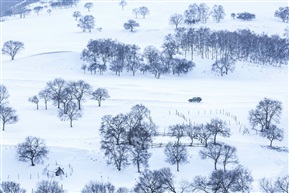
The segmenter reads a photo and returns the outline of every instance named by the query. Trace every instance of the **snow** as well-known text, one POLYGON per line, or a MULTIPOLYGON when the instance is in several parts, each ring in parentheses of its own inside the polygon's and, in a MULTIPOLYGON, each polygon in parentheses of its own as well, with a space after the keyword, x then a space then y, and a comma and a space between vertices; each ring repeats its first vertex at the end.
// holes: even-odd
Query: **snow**
MULTIPOLYGON (((80 59, 80 54, 90 39, 105 38, 111 38, 125 43, 136 44, 143 48, 148 45, 161 46, 164 36, 169 33, 173 33, 174 27, 168 24, 169 17, 174 13, 182 13, 191 2, 137 1, 129 1, 127 6, 122 10, 117 1, 101 2, 96 2, 89 13, 83 6, 85 2, 81 2, 77 7, 66 9, 53 9, 50 17, 44 9, 38 16, 34 13, 23 19, 16 17, 7 18, 5 22, 1 22, 1 43, 10 40, 22 41, 26 48, 12 60, 4 54, 1 59, 1 84, 5 85, 10 93, 9 104, 16 109, 20 120, 15 124, 6 126, 6 131, 1 132, 1 181, 11 180, 20 183, 22 187, 29 191, 36 187, 36 183, 48 177, 42 174, 45 167, 53 171, 59 166, 63 167, 68 177, 54 178, 69 192, 79 192, 90 180, 109 181, 118 187, 125 186, 132 189, 139 175, 135 166, 130 166, 118 172, 114 166, 107 166, 106 161, 100 148, 100 140, 99 131, 101 117, 108 114, 114 115, 129 112, 132 106, 141 103, 150 109, 153 121, 157 124, 159 132, 165 132, 170 125, 186 122, 183 118, 176 115, 176 111, 183 115, 194 124, 205 123, 216 117, 226 120, 230 123, 232 134, 231 138, 217 138, 222 141, 236 147, 240 163, 249 169, 254 177, 253 192, 259 192, 258 181, 265 176, 271 178, 288 174, 288 153, 275 151, 260 147, 268 145, 269 141, 258 136, 251 129, 249 134, 243 135, 243 130, 250 127, 248 121, 248 111, 252 109, 265 97, 281 101, 284 105, 279 126, 285 130, 285 138, 282 142, 274 141, 273 145, 280 147, 288 147, 288 65, 277 68, 241 62, 237 63, 235 71, 223 77, 213 74, 210 70, 212 61, 195 57, 196 68, 187 75, 178 76, 164 75, 159 79, 155 79, 153 75, 138 73, 134 77, 129 73, 124 73, 119 77, 108 71, 101 76, 88 73, 84 74, 80 68, 83 63, 80 59), (45 83, 59 77, 68 80, 84 80, 92 85, 94 89, 101 87, 107 89, 111 97, 102 103, 102 107, 98 107, 96 101, 88 100, 84 104, 84 113, 81 119, 75 122, 71 129, 68 122, 61 122, 57 116, 57 109, 51 104, 44 111, 44 102, 40 102, 40 109, 36 111, 36 106, 28 101, 28 97, 35 95, 45 87, 45 83), (35 136, 44 138, 50 150, 49 157, 44 163, 32 167, 27 163, 17 161, 15 157, 15 145, 23 141, 27 136, 35 136), (91 33, 82 33, 81 29, 76 27, 76 22, 72 15, 77 9, 83 14, 92 14, 95 18, 97 27, 104 28, 101 32, 95 30, 91 33), (141 24, 134 34, 124 30, 122 25, 129 19, 135 19, 131 9, 146 5, 150 10, 150 14, 145 20, 140 17, 135 20, 141 24), (190 103, 186 100, 194 96, 201 96, 204 100, 198 104, 190 103), (237 122, 231 117, 237 116, 237 122)), ((232 3, 228 1, 220 2, 209 1, 207 5, 223 4, 227 17, 218 24, 210 20, 206 26, 212 29, 221 30, 251 29, 257 33, 277 34, 282 35, 286 25, 274 16, 274 11, 281 6, 286 6, 286 2, 258 1, 254 2, 240 1, 232 3), (249 22, 234 20, 230 17, 230 13, 243 11, 251 12, 256 14, 257 19, 249 22)), ((189 163, 180 165, 180 172, 176 172, 176 166, 172 166, 165 162, 165 157, 162 148, 155 148, 150 150, 153 155, 149 161, 150 169, 158 169, 169 166, 174 174, 176 184, 183 180, 191 181, 195 175, 209 175, 214 168, 212 160, 201 160, 198 154, 200 147, 193 147, 189 149, 190 156, 189 163)), ((173 139, 161 137, 156 137, 154 142, 166 142, 173 139)))

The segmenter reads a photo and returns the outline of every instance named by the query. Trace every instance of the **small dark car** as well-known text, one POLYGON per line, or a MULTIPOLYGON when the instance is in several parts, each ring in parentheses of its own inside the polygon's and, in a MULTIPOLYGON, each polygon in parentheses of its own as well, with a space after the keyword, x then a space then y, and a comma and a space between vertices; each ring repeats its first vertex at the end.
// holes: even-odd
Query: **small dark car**
POLYGON ((202 101, 202 98, 200 97, 194 97, 188 100, 190 102, 194 102, 198 103, 202 101))

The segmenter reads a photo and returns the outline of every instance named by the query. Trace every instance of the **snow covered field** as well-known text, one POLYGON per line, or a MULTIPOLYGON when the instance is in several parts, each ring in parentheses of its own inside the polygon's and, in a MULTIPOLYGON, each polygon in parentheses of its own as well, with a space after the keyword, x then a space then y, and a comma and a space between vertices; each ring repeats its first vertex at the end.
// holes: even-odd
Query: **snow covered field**
MULTIPOLYGON (((108 38, 130 44, 136 44, 143 48, 149 45, 160 47, 163 41, 164 36, 173 32, 174 27, 168 24, 169 18, 173 13, 183 13, 191 2, 176 2, 138 1, 129 1, 127 6, 122 10, 117 1, 101 2, 94 2, 94 6, 89 13, 83 6, 85 2, 80 2, 77 7, 66 9, 54 9, 50 16, 44 10, 37 16, 34 12, 23 19, 12 17, 1 23, 1 45, 7 40, 16 40, 24 42, 25 48, 12 62, 7 55, 1 55, 1 83, 7 87, 10 95, 9 104, 16 109, 20 120, 15 124, 6 126, 6 130, 1 133, 1 180, 5 181, 10 180, 20 183, 22 187, 29 191, 35 188, 37 182, 48 177, 41 173, 46 166, 52 171, 60 165, 68 175, 62 179, 54 178, 69 192, 79 192, 90 180, 109 181, 118 187, 124 186, 132 189, 139 175, 135 167, 131 166, 119 171, 113 166, 107 166, 103 154, 100 150, 100 142, 99 129, 102 116, 109 114, 127 113, 134 104, 144 104, 151 112, 153 121, 157 124, 159 132, 163 132, 171 125, 186 122, 182 118, 176 115, 176 111, 180 112, 194 123, 205 123, 216 117, 226 120, 230 123, 232 134, 230 138, 219 138, 224 142, 236 147, 240 164, 248 168, 252 173, 254 180, 252 192, 260 192, 257 181, 264 177, 270 178, 288 174, 288 153, 275 151, 260 147, 269 144, 269 141, 257 135, 251 129, 249 134, 243 135, 243 130, 250 127, 248 120, 248 112, 256 107, 259 101, 265 97, 281 101, 283 105, 280 127, 285 129, 285 138, 282 142, 274 141, 274 145, 280 147, 288 147, 288 65, 277 68, 269 66, 259 66, 250 63, 238 62, 234 72, 222 77, 211 72, 211 65, 214 61, 197 58, 194 61, 197 67, 189 74, 180 76, 164 75, 158 80, 150 74, 137 73, 135 77, 128 73, 124 73, 119 77, 108 71, 101 76, 88 73, 84 74, 80 68, 83 63, 80 59, 80 53, 86 46, 89 39, 108 38), (111 97, 103 103, 102 107, 98 107, 96 101, 88 100, 84 105, 84 113, 81 119, 75 122, 71 129, 68 122, 62 122, 57 116, 57 108, 49 103, 48 110, 44 110, 44 103, 40 102, 40 109, 36 110, 35 104, 28 102, 28 98, 36 94, 45 87, 45 83, 59 77, 68 80, 83 80, 89 83, 95 89, 101 87, 107 89, 111 97), (15 145, 23 141, 28 136, 36 136, 45 139, 50 151, 49 158, 42 164, 32 167, 27 163, 17 161, 15 157, 15 145), (91 14, 95 17, 97 27, 102 27, 102 32, 93 29, 92 33, 83 33, 72 16, 77 9, 84 15, 91 14), (150 15, 145 19, 139 18, 135 20, 141 24, 134 34, 123 29, 123 23, 130 19, 135 19, 131 9, 141 6, 147 6, 150 10, 150 15), (196 104, 187 102, 194 96, 202 96, 203 102, 196 104), (226 113, 237 116, 237 122, 230 117, 226 113)), ((274 17, 275 10, 282 6, 286 6, 286 2, 282 3, 266 2, 217 2, 210 1, 206 5, 223 4, 227 16, 218 24, 211 20, 205 25, 212 29, 221 30, 251 29, 257 33, 277 34, 281 37, 287 24, 274 17), (230 14, 244 11, 256 13, 256 20, 247 22, 231 19, 230 14)), ((149 169, 159 169, 163 167, 170 167, 175 177, 175 182, 186 180, 191 181, 195 175, 209 175, 214 169, 212 160, 201 160, 198 153, 201 148, 193 147, 188 149, 190 155, 189 162, 180 166, 180 172, 176 172, 176 167, 165 162, 165 156, 162 148, 151 149, 152 155, 149 162, 149 169)), ((162 138, 158 137, 154 141, 165 142, 162 138)))

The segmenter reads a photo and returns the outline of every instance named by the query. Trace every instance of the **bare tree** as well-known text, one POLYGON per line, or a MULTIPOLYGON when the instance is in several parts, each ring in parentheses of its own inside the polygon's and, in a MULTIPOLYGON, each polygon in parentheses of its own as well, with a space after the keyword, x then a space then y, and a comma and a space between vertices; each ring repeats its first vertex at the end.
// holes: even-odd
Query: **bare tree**
POLYGON ((32 9, 37 13, 38 16, 39 14, 43 9, 43 7, 41 6, 37 6, 32 9))
POLYGON ((178 29, 179 23, 180 25, 183 21, 183 15, 175 13, 176 14, 174 14, 170 17, 169 22, 170 24, 175 26, 175 29, 178 29))
POLYGON ((133 164, 137 166, 138 173, 140 173, 140 168, 142 164, 146 169, 148 166, 148 161, 151 156, 151 153, 148 152, 148 148, 143 148, 142 145, 135 145, 131 148, 132 162, 133 164))
POLYGON ((171 136, 172 134, 172 136, 177 138, 177 143, 180 143, 180 139, 185 136, 187 128, 187 125, 183 124, 177 124, 169 127, 169 132, 171 136))
POLYGON ((125 0, 121 0, 119 3, 119 4, 122 8, 123 11, 125 9, 123 8, 127 5, 127 1, 125 0))
POLYGON ((48 88, 43 89, 42 91, 40 91, 38 95, 40 99, 43 99, 45 104, 45 108, 47 111, 47 105, 48 101, 49 101, 51 100, 53 96, 51 90, 48 88))
POLYGON ((274 140, 282 141, 284 138, 284 130, 280 128, 276 127, 278 126, 271 124, 273 125, 269 125, 269 127, 262 132, 261 135, 263 137, 267 138, 270 142, 270 147, 272 147, 272 144, 274 140))
POLYGON ((18 120, 18 116, 14 114, 17 112, 13 109, 13 108, 1 105, 0 106, 0 118, 2 122, 2 128, 3 132, 5 129, 5 125, 8 124, 13 124, 17 122, 18 120))
POLYGON ((9 94, 7 89, 5 85, 0 84, 0 105, 4 105, 2 104, 9 103, 5 101, 9 98, 9 94))
POLYGON ((137 21, 131 20, 127 20, 129 21, 123 24, 125 25, 123 25, 126 30, 130 30, 130 32, 133 32, 134 28, 139 27, 139 23, 135 22, 137 21))
POLYGON ((74 11, 73 14, 73 16, 77 22, 77 19, 81 17, 81 13, 78 11, 74 11))
POLYGON ((46 156, 47 158, 48 150, 43 139, 35 137, 29 136, 28 136, 23 143, 18 144, 16 148, 16 152, 18 160, 21 161, 25 162, 29 161, 31 162, 31 166, 35 166, 35 164, 40 162, 43 161, 43 160, 46 156))
POLYGON ((20 187, 20 184, 10 181, 2 181, 1 185, 2 191, 0 188, 0 192, 3 193, 1 192, 6 193, 26 193, 26 190, 20 187))
POLYGON ((2 49, 2 54, 5 54, 11 56, 11 60, 14 60, 15 57, 17 53, 18 53, 22 50, 24 49, 24 45, 23 43, 19 41, 14 41, 10 40, 6 42, 5 42, 2 49))
POLYGON ((90 33, 93 28, 94 30, 95 24, 95 18, 91 15, 85 15, 85 16, 80 18, 78 21, 78 22, 77 26, 81 28, 83 31, 84 33, 87 29, 90 33))
POLYGON ((224 169, 225 172, 226 170, 226 165, 230 163, 235 164, 239 163, 238 162, 238 159, 236 154, 237 150, 236 148, 228 145, 224 144, 222 148, 222 157, 224 169))
POLYGON ((253 126, 254 130, 256 126, 259 125, 261 126, 261 130, 259 131, 263 132, 266 128, 267 130, 271 124, 274 123, 279 123, 280 116, 282 111, 282 104, 280 101, 276 100, 272 100, 268 98, 264 98, 263 100, 259 102, 259 103, 256 107, 256 109, 250 111, 249 114, 249 121, 252 126, 253 126))
POLYGON ((273 181, 265 178, 263 178, 259 181, 259 185, 263 192, 264 191, 266 193, 275 193, 277 192, 274 185, 273 181))
POLYGON ((163 193, 167 191, 171 192, 176 193, 174 186, 173 180, 173 176, 169 168, 163 168, 159 170, 152 170, 154 171, 146 170, 141 173, 138 181, 134 188, 134 192, 143 193, 163 193))
POLYGON ((217 169, 217 165, 218 161, 222 154, 222 145, 220 144, 208 143, 207 147, 202 150, 199 152, 201 159, 205 159, 210 158, 214 160, 214 167, 216 171, 217 169))
POLYGON ((103 88, 98 88, 98 89, 91 93, 92 97, 91 99, 99 101, 98 102, 98 104, 99 108, 101 106, 101 102, 110 97, 107 90, 103 88))
POLYGON ((278 192, 289 193, 289 175, 285 175, 287 176, 278 177, 275 182, 275 184, 274 182, 276 188, 278 192))
POLYGON ((75 82, 71 82, 70 81, 69 86, 72 92, 72 94, 77 101, 78 103, 78 109, 81 110, 81 102, 84 102, 85 100, 85 96, 89 94, 91 90, 91 86, 89 84, 82 80, 80 80, 75 82))
POLYGON ((212 17, 218 24, 222 18, 223 20, 225 16, 225 14, 224 9, 222 5, 214 5, 211 12, 212 17))
POLYGON ((64 111, 60 109, 59 112, 58 117, 63 121, 69 120, 70 122, 70 127, 74 127, 73 126, 72 124, 74 120, 77 120, 82 117, 82 113, 79 109, 76 103, 71 101, 72 102, 68 102, 66 106, 66 110, 64 113, 64 111))
POLYGON ((137 18, 137 17, 139 13, 139 8, 134 8, 132 11, 134 14, 136 18, 137 18))
POLYGON ((37 185, 35 193, 65 193, 65 192, 62 187, 57 183, 59 182, 53 181, 48 181, 44 180, 40 182, 37 185))
POLYGON ((106 183, 94 181, 90 181, 92 182, 88 182, 90 183, 86 185, 85 186, 82 190, 81 193, 114 193, 115 189, 114 184, 113 186, 110 182, 106 183))
POLYGON ((32 103, 35 103, 38 111, 39 108, 39 104, 38 106, 39 103, 39 100, 37 96, 35 95, 31 97, 29 97, 28 101, 32 103))
POLYGON ((89 2, 85 3, 84 7, 88 9, 88 12, 90 12, 90 10, 93 6, 93 3, 92 2, 89 2))
POLYGON ((220 75, 222 76, 225 74, 223 73, 228 74, 229 71, 233 72, 235 68, 235 64, 236 60, 231 57, 227 56, 226 56, 216 61, 212 64, 212 71, 222 74, 220 75))
POLYGON ((187 161, 187 150, 185 146, 178 142, 173 142, 175 143, 169 142, 166 146, 164 150, 164 152, 166 156, 166 161, 174 165, 175 163, 177 166, 177 170, 179 173, 179 164, 182 163, 186 163, 187 161))
POLYGON ((216 119, 211 119, 210 123, 206 125, 207 128, 209 132, 211 132, 214 138, 214 141, 213 141, 216 145, 216 141, 217 135, 219 135, 225 137, 230 137, 231 133, 230 130, 231 129, 227 127, 227 125, 226 121, 220 120, 222 119, 214 118, 216 119))
POLYGON ((65 88, 66 84, 65 80, 64 80, 60 78, 57 78, 52 81, 47 82, 47 89, 49 89, 51 91, 52 95, 52 99, 57 102, 57 107, 60 108, 61 101, 64 88, 65 88))
POLYGON ((139 15, 140 13, 143 17, 144 19, 145 17, 145 16, 149 14, 149 9, 147 7, 143 6, 141 7, 139 7, 138 12, 139 10, 139 15))

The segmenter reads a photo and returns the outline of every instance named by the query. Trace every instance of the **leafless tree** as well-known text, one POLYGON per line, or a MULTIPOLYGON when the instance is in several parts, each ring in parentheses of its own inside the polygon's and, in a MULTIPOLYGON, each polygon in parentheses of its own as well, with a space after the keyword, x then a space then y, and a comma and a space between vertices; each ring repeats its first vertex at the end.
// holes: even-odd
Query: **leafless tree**
POLYGON ((199 152, 201 159, 205 159, 210 158, 214 160, 214 167, 216 171, 217 169, 217 164, 222 154, 222 145, 220 144, 208 143, 207 147, 202 150, 199 152))
POLYGON ((85 186, 82 190, 81 193, 113 193, 115 190, 114 184, 113 186, 112 184, 108 182, 108 183, 99 182, 95 181, 90 181, 92 182, 88 182, 90 183, 86 185, 85 186))
POLYGON ((16 114, 16 110, 15 110, 12 108, 7 106, 1 105, 0 106, 0 118, 2 122, 2 128, 3 132, 5 129, 5 125, 8 124, 13 124, 17 122, 18 120, 18 116, 16 114))
POLYGON ((17 53, 18 53, 22 50, 24 49, 24 45, 23 43, 19 41, 14 41, 10 40, 6 42, 5 42, 2 49, 2 54, 5 54, 11 56, 11 60, 14 60, 15 57, 17 53))
POLYGON ((39 104, 39 100, 37 96, 35 95, 31 97, 29 97, 28 101, 32 103, 35 103, 36 105, 37 111, 39 109, 39 105, 37 104, 39 104))
POLYGON ((179 23, 180 25, 183 21, 183 15, 175 13, 176 14, 173 14, 170 18, 169 22, 170 24, 175 26, 175 29, 178 29, 179 23))
POLYGON ((217 135, 219 135, 225 137, 230 137, 231 133, 230 132, 230 128, 228 128, 226 121, 220 120, 222 119, 215 118, 213 119, 211 119, 210 123, 206 125, 207 128, 209 132, 211 132, 214 138, 214 141, 213 141, 216 145, 216 141, 217 135))
POLYGON ((284 130, 280 128, 276 127, 278 126, 271 124, 273 125, 269 125, 269 127, 262 132, 261 135, 263 137, 267 138, 270 142, 270 147, 272 147, 272 144, 274 140, 282 141, 284 138, 284 130))
POLYGON ((5 101, 9 98, 9 94, 7 89, 5 85, 0 84, 0 105, 2 105, 9 102, 5 101))
POLYGON ((225 172, 226 170, 226 165, 230 163, 232 164, 236 164, 238 163, 238 159, 236 154, 237 150, 236 148, 228 145, 224 144, 222 148, 222 156, 221 158, 223 162, 224 170, 225 172))
POLYGON ((282 102, 281 102, 277 100, 273 100, 268 98, 264 98, 263 100, 259 102, 259 103, 256 107, 256 109, 250 111, 249 114, 249 121, 255 130, 257 125, 259 125, 261 126, 261 130, 259 131, 263 132, 266 128, 267 130, 271 124, 274 123, 279 123, 280 117, 282 110, 282 102))
POLYGON ((98 88, 98 89, 91 93, 92 97, 91 99, 96 100, 98 101, 98 105, 99 107, 101 106, 101 102, 105 100, 110 97, 107 90, 103 88, 98 88))
POLYGON ((187 151, 186 147, 182 144, 178 142, 169 142, 166 146, 164 150, 165 156, 166 154, 166 161, 174 165, 175 163, 177 166, 177 170, 179 173, 179 164, 188 162, 187 161, 188 155, 187 156, 187 151))
POLYGON ((35 164, 41 162, 46 156, 47 158, 48 150, 43 139, 35 137, 29 136, 28 136, 23 143, 18 144, 16 147, 16 152, 18 160, 21 161, 25 162, 29 161, 31 162, 31 166, 35 166, 35 164))
POLYGON ((88 9, 88 12, 90 12, 90 10, 93 6, 93 3, 92 2, 89 2, 85 3, 84 7, 88 9))
POLYGON ((45 108, 47 111, 47 106, 48 100, 49 102, 52 98, 53 97, 52 94, 51 90, 48 88, 44 88, 46 89, 41 90, 38 95, 40 99, 43 99, 45 104, 45 108))
POLYGON ((69 102, 68 102, 65 108, 66 108, 65 113, 64 111, 60 109, 59 112, 58 117, 63 121, 69 120, 70 122, 70 127, 74 127, 73 126, 72 124, 74 120, 77 120, 82 117, 82 113, 79 109, 76 103, 72 101, 71 101, 69 102))

